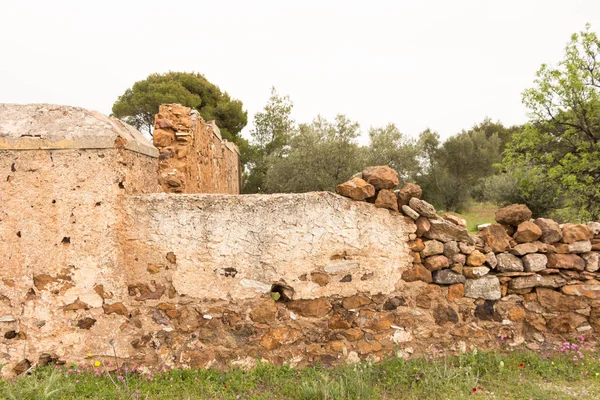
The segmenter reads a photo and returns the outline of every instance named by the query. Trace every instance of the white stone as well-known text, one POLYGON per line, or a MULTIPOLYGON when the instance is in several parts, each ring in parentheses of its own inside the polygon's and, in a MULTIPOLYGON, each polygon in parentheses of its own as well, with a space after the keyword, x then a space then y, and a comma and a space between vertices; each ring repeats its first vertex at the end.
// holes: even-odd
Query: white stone
POLYGON ((256 290, 258 292, 266 293, 271 291, 271 289, 272 285, 261 282, 254 280, 246 279, 242 279, 239 284, 243 287, 256 290))
POLYGON ((480 298, 488 300, 498 300, 502 297, 501 294, 500 283, 497 277, 492 275, 487 275, 477 279, 467 279, 465 283, 464 292, 465 297, 474 298, 480 298))
POLYGON ((580 241, 568 244, 568 248, 570 253, 584 253, 589 252, 592 250, 592 246, 591 241, 587 240, 588 241, 580 241))
POLYGON ((524 271, 529 272, 537 272, 545 269, 548 261, 546 256, 543 254, 533 253, 535 254, 528 254, 523 257, 522 260, 524 268, 524 271))
POLYGON ((600 268, 600 253, 596 252, 588 252, 590 253, 585 253, 580 256, 585 260, 586 264, 586 271, 591 272, 595 272, 599 270, 600 268))

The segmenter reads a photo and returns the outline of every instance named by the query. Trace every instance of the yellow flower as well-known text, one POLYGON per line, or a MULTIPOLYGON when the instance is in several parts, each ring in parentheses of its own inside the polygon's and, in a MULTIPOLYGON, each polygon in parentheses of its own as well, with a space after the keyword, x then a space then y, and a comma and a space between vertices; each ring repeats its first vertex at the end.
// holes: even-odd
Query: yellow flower
POLYGON ((91 352, 90 354, 89 352, 87 355, 88 358, 92 356, 91 352))
POLYGON ((95 367, 99 367, 101 364, 101 362, 99 361, 95 361, 94 364, 95 367))

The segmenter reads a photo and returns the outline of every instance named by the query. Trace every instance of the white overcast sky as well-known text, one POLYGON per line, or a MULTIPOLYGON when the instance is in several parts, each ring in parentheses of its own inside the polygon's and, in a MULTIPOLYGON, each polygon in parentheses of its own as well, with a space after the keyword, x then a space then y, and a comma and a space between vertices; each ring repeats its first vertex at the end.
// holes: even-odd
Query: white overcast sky
POLYGON ((294 102, 294 118, 300 122, 308 122, 319 114, 331 119, 340 112, 361 123, 363 130, 393 122, 406 134, 415 136, 428 126, 446 137, 479 122, 486 116, 510 125, 525 122, 527 113, 521 102, 521 92, 532 84, 536 72, 542 63, 558 63, 572 33, 581 31, 588 21, 600 33, 600 0, 538 0, 336 1, 331 0, 225 1, 121 1, 0 0, 0 103, 50 103, 80 106, 109 114, 116 98, 135 82, 154 72, 181 71, 199 72, 243 103, 249 114, 249 127, 255 113, 265 105, 272 85, 281 94, 288 94, 294 102))

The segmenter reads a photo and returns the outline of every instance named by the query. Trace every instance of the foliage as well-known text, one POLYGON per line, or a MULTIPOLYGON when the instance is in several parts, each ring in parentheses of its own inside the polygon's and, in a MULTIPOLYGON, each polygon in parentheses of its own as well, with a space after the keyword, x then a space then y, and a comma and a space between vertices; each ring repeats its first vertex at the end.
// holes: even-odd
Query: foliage
POLYGON ((369 140, 367 163, 369 165, 387 165, 394 169, 398 172, 400 179, 405 181, 414 176, 420 169, 418 161, 419 151, 420 150, 415 141, 408 138, 400 132, 398 128, 393 124, 389 124, 381 128, 371 128, 369 131, 369 140))
POLYGON ((114 104, 112 109, 113 115, 124 120, 139 129, 151 133, 154 125, 154 116, 161 104, 176 103, 198 110, 201 116, 206 120, 215 120, 220 129, 222 135, 225 139, 238 143, 241 138, 239 135, 241 131, 247 124, 247 112, 243 110, 242 102, 231 98, 228 93, 221 91, 219 87, 210 82, 202 75, 198 73, 169 72, 164 74, 151 74, 146 79, 136 82, 120 96, 114 104))
MULTIPOLYGON (((554 183, 557 190, 557 197, 564 199, 566 205, 571 207, 581 221, 600 218, 600 129, 600 41, 595 33, 591 32, 588 24, 585 31, 573 35, 566 48, 563 60, 554 68, 544 64, 537 73, 533 88, 526 90, 523 95, 523 101, 530 111, 531 120, 522 133, 513 136, 512 141, 508 144, 503 163, 505 170, 516 169, 523 171, 531 171, 554 183)), ((538 181, 530 180, 529 185, 537 185, 538 181)))

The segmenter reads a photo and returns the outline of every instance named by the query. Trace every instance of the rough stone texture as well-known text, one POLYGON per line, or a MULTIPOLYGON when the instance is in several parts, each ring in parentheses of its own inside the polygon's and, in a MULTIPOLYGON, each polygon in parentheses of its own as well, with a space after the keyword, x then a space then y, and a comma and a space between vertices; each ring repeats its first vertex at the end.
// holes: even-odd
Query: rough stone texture
POLYGON ((501 253, 496 255, 498 263, 496 270, 499 272, 516 272, 523 271, 524 269, 522 261, 517 257, 511 254, 507 253, 501 253))
POLYGON ((430 222, 430 230, 424 234, 425 237, 443 242, 456 241, 463 241, 472 244, 475 242, 464 227, 453 224, 453 223, 443 219, 432 219, 430 222))
POLYGON ((499 300, 502 296, 500 288, 500 282, 496 276, 487 275, 477 279, 470 279, 466 280, 464 291, 465 297, 474 298, 481 298, 487 300, 499 300))
POLYGON ((467 258, 467 263, 469 266, 478 267, 482 265, 486 262, 486 256, 478 250, 474 250, 467 258))
POLYGON ((449 269, 444 269, 433 272, 433 282, 442 285, 452 285, 465 282, 465 276, 449 269))
POLYGON ((526 254, 522 259, 523 265, 524 267, 524 271, 529 272, 537 272, 545 269, 548 262, 546 255, 542 254, 526 254))
POLYGON ((585 261, 580 257, 574 254, 548 254, 548 268, 571 269, 581 271, 585 270, 585 261))
POLYGON ((549 244, 555 243, 561 240, 562 236, 562 232, 559 226, 556 222, 551 219, 545 218, 538 218, 533 222, 542 229, 542 234, 540 238, 541 242, 549 244))
POLYGON ((398 211, 398 204, 397 199, 393 191, 387 189, 383 189, 378 192, 375 204, 376 207, 389 209, 394 211, 398 211))
MULTIPOLYGON (((407 205, 403 205, 402 208, 403 213, 409 217, 416 221, 422 218, 418 213, 407 205)), ((420 236, 424 233, 423 228, 425 226, 422 222, 421 225, 421 230, 420 235, 418 232, 417 235, 420 236)), ((419 229, 419 225, 417 228, 419 229)), ((416 231, 419 232, 419 231, 420 230, 416 231)))
POLYGON ((586 253, 591 251, 592 249, 591 241, 587 240, 583 241, 579 241, 568 244, 568 251, 571 253, 586 253))
POLYGON ((424 263, 425 267, 429 270, 431 271, 435 271, 450 267, 449 266, 449 261, 445 256, 441 255, 434 255, 436 256, 432 256, 425 258, 424 263))
POLYGON ((434 240, 431 240, 429 241, 424 242, 424 249, 422 250, 422 254, 425 258, 426 257, 434 255, 438 255, 444 253, 444 244, 438 241, 434 240))
POLYGON ((478 266, 476 267, 464 267, 463 270, 463 274, 466 278, 473 279, 477 279, 488 274, 490 270, 490 269, 484 266, 478 266))
POLYGON ((160 152, 159 172, 159 182, 165 192, 182 193, 226 193, 235 194, 240 193, 241 185, 241 174, 239 158, 239 150, 235 144, 222 139, 220 132, 214 121, 205 122, 196 110, 176 104, 168 104, 159 106, 159 112, 155 117, 154 144, 160 152))
POLYGON ((533 242, 539 239, 542 235, 542 229, 537 225, 534 222, 526 221, 519 224, 516 232, 513 237, 517 243, 528 243, 533 242))
POLYGON ((398 203, 400 207, 405 206, 403 205, 408 205, 411 198, 415 197, 420 199, 422 195, 422 190, 420 186, 414 183, 406 183, 398 192, 398 203))
POLYGON ((416 211, 420 215, 424 217, 431 218, 437 218, 437 214, 434 206, 427 202, 423 200, 414 197, 410 199, 409 204, 410 208, 416 211))
POLYGON ((355 177, 350 180, 344 183, 340 184, 336 186, 336 193, 337 193, 345 197, 348 197, 358 201, 362 201, 375 195, 375 189, 373 186, 362 179, 357 177, 355 177))
POLYGON ((599 270, 600 268, 600 253, 592 252, 594 253, 586 253, 581 255, 586 264, 586 268, 585 266, 586 271, 591 272, 595 272, 599 270))
POLYGON ((517 226, 523 222, 527 221, 532 217, 532 213, 526 205, 522 204, 513 204, 496 211, 495 217, 496 223, 508 225, 513 226, 517 226))
POLYGON ((478 236, 482 238, 486 244, 490 247, 493 252, 497 253, 506 251, 510 249, 510 238, 502 226, 497 224, 493 224, 485 228, 484 228, 478 232, 478 236))
POLYGON ((509 288, 514 289, 524 289, 536 287, 548 287, 557 288, 565 284, 567 282, 563 278, 557 275, 542 276, 536 274, 534 275, 518 277, 513 278, 509 283, 509 288))
POLYGON ((389 167, 390 166, 384 165, 386 166, 379 166, 367 167, 362 171, 362 175, 363 179, 375 187, 376 190, 378 191, 382 189, 392 189, 398 186, 399 182, 398 175, 396 171, 389 167))
POLYGON ((593 234, 589 226, 581 224, 576 224, 566 223, 562 228, 562 242, 569 244, 581 241, 586 241, 594 238, 593 234))
POLYGON ((532 253, 536 253, 538 250, 538 246, 537 246, 533 243, 522 243, 515 246, 510 250, 511 254, 518 255, 516 256, 521 256, 532 253))
POLYGON ((417 216, 417 218, 415 222, 417 228, 416 233, 417 236, 422 236, 427 232, 429 231, 431 226, 429 221, 427 218, 418 216, 418 213, 415 212, 407 206, 403 206, 402 209, 406 207, 413 211, 417 216))

